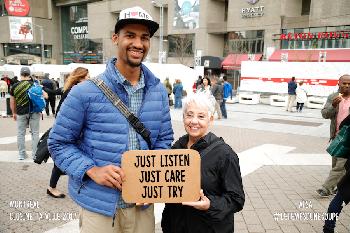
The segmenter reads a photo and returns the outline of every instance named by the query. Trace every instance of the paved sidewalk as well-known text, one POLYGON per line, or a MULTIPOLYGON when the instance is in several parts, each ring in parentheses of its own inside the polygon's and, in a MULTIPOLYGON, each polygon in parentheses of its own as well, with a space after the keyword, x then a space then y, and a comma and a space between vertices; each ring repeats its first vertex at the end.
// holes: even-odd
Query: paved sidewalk
MULTIPOLYGON (((241 168, 246 196, 246 203, 242 212, 235 214, 235 232, 321 232, 323 222, 319 220, 294 220, 298 213, 320 215, 326 211, 330 198, 318 198, 314 191, 320 186, 327 176, 330 168, 330 157, 325 153, 329 132, 329 120, 321 119, 320 110, 305 109, 304 113, 288 113, 283 108, 264 105, 247 105, 233 104, 228 106, 228 113, 229 119, 215 121, 212 131, 223 137, 228 144, 239 154, 241 168)), ((46 189, 53 163, 39 165, 32 163, 30 159, 22 162, 17 161, 16 134, 16 126, 11 118, 0 118, 0 147, 0 232, 78 232, 77 205, 68 197, 64 199, 54 199, 46 195, 46 189), (31 201, 38 204, 40 208, 25 208, 16 206, 20 200, 31 201)), ((341 214, 337 229, 339 233, 350 233, 350 209, 347 205, 341 214)), ((184 134, 181 118, 183 113, 179 110, 171 110, 172 120, 176 138, 184 134)), ((45 117, 41 124, 41 133, 51 126, 54 119, 45 117)), ((57 187, 67 193, 67 177, 62 177, 57 187)), ((162 205, 157 205, 157 233, 161 232, 159 223, 162 205)), ((0 99, 0 112, 4 109, 3 103, 0 99)), ((27 151, 30 147, 30 137, 28 137, 27 151)))

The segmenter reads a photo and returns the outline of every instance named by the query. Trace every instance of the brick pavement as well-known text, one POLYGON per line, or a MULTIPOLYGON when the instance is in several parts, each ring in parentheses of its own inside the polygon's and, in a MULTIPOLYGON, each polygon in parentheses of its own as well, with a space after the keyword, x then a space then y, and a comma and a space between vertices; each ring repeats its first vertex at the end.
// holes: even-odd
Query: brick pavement
MULTIPOLYGON (((243 178, 246 195, 246 204, 243 211, 235 215, 235 222, 236 232, 320 232, 322 221, 275 221, 273 214, 281 212, 312 212, 323 213, 327 208, 330 198, 320 199, 314 194, 314 190, 319 187, 328 174, 330 166, 263 166, 254 172, 247 175, 243 178), (302 200, 312 205, 311 209, 297 207, 302 200)), ((223 137, 234 150, 239 153, 248 149, 265 144, 272 144, 295 147, 291 153, 312 154, 323 154, 327 143, 328 131, 328 121, 319 117, 319 110, 306 110, 304 115, 291 114, 269 106, 253 106, 231 105, 229 109, 229 119, 216 122, 212 131, 223 137), (289 125, 277 124, 255 121, 261 117, 275 119, 307 121, 323 124, 318 127, 301 127, 297 125, 289 125), (249 127, 250 122, 256 129, 249 127)), ((10 200, 37 200, 40 206, 39 212, 64 212, 77 213, 77 207, 68 197, 63 200, 52 199, 45 194, 52 164, 37 165, 32 163, 18 163, 14 158, 14 162, 0 162, 0 232, 42 232, 66 223, 66 221, 47 220, 27 221, 10 221, 10 213, 18 211, 24 213, 32 211, 27 209, 18 210, 9 206, 10 200)), ((1 128, 0 138, 16 135, 15 123, 10 119, 3 117, 0 121, 1 128)), ((337 230, 342 233, 349 232, 350 214, 349 206, 346 206, 341 216, 337 230)), ((176 139, 184 133, 182 124, 177 117, 180 113, 172 110, 173 122, 176 139)), ((8 144, 0 144, 0 160, 3 155, 1 151, 16 151, 16 142, 8 144)), ((52 125, 53 119, 44 117, 44 121, 41 121, 41 133, 52 125)), ((59 182, 59 188, 67 193, 67 177, 63 177, 59 182)), ((157 224, 157 233, 161 232, 159 224, 157 224)), ((67 232, 63 230, 59 232, 67 232)))
MULTIPOLYGON (((53 164, 45 164, 39 165, 32 163, 18 163, 0 162, 0 210, 0 232, 4 233, 9 232, 13 233, 26 232, 42 232, 66 223, 71 220, 77 218, 78 208, 76 204, 69 198, 61 199, 55 199, 48 196, 46 192, 53 164), (19 201, 25 201, 32 206, 19 206, 19 201), (57 215, 59 215, 59 220, 57 215)), ((67 192, 67 177, 64 176, 59 180, 58 187, 65 192, 67 192)))
MULTIPOLYGON (((246 202, 243 211, 235 215, 235 228, 237 233, 270 232, 283 232, 290 233, 294 232, 311 233, 318 233, 322 232, 323 221, 317 220, 284 220, 288 216, 283 216, 284 213, 312 213, 321 214, 325 212, 331 199, 329 198, 318 198, 314 192, 328 175, 329 170, 329 166, 265 166, 242 178, 246 195, 246 202), (275 216, 279 220, 274 220, 275 216)), ((346 233, 350 232, 350 209, 347 205, 340 216, 337 226, 338 233, 346 233)))

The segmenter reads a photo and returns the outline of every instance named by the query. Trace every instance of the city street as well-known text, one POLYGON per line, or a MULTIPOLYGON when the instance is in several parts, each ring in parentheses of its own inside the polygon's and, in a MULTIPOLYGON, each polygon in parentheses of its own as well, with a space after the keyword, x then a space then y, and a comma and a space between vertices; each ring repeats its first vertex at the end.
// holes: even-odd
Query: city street
MULTIPOLYGON (((321 185, 326 178, 331 166, 331 158, 325 151, 329 135, 329 120, 323 119, 319 109, 306 109, 301 113, 287 113, 283 107, 275 107, 267 105, 253 105, 231 104, 228 107, 228 119, 215 120, 212 132, 222 137, 234 150, 239 156, 246 198, 244 209, 235 215, 235 232, 242 233, 250 232, 289 233, 296 232, 317 233, 322 232, 323 223, 322 219, 333 196, 326 198, 319 198, 315 192, 321 185)), ((16 129, 16 123, 10 118, 2 117, 0 121, 0 223, 0 233, 21 232, 78 232, 78 218, 79 208, 68 196, 63 199, 54 199, 46 194, 52 167, 52 161, 39 165, 32 162, 31 157, 23 161, 17 160, 16 129)), ((350 233, 350 206, 345 206, 340 216, 336 230, 340 233, 350 233)), ((175 139, 184 134, 181 110, 171 110, 173 127, 175 132, 175 139)), ((44 133, 53 124, 54 118, 45 116, 40 121, 40 132, 44 133)), ((160 223, 163 204, 156 204, 155 212, 156 216, 156 233, 161 232, 160 223)), ((67 177, 63 176, 59 181, 58 188, 67 194, 67 177)), ((5 99, 0 99, 0 113, 6 111, 5 99)), ((26 145, 29 156, 31 141, 28 131, 26 145)))

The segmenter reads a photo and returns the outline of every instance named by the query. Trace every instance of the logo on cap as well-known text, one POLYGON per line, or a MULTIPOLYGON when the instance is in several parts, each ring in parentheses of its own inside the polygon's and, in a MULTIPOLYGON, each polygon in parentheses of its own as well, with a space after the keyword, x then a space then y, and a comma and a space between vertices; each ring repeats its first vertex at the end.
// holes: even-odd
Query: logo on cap
POLYGON ((149 20, 153 20, 151 16, 145 11, 142 8, 138 7, 134 7, 125 10, 121 12, 121 16, 120 19, 138 19, 149 20))

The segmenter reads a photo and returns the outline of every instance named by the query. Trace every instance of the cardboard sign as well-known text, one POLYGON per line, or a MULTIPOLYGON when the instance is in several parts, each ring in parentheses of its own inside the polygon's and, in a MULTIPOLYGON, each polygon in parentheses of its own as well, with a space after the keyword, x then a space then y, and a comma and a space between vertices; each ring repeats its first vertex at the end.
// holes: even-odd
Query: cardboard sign
POLYGON ((172 150, 140 150, 128 151, 123 154, 122 161, 122 168, 125 173, 125 181, 122 188, 122 196, 124 200, 129 203, 179 203, 187 201, 195 201, 199 200, 200 182, 200 156, 197 151, 189 149, 176 149, 172 150))

